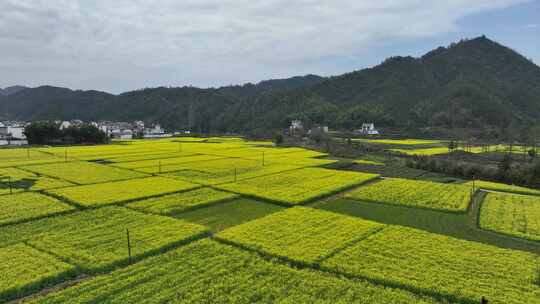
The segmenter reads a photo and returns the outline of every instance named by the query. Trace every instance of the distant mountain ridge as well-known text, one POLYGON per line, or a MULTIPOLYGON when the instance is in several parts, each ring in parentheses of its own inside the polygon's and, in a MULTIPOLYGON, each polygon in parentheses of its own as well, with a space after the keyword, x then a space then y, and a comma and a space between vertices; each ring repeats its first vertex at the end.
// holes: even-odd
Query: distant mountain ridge
POLYGON ((204 89, 191 87, 142 89, 115 95, 97 91, 78 91, 47 86, 24 90, 16 94, 5 96, 0 104, 0 117, 25 120, 47 119, 122 120, 132 120, 159 121, 168 128, 202 131, 224 131, 243 132, 261 129, 283 128, 293 119, 300 119, 309 124, 324 124, 334 128, 356 129, 362 122, 369 121, 383 126, 420 127, 435 126, 450 127, 505 128, 511 124, 524 125, 536 124, 540 119, 540 67, 514 51, 482 36, 452 44, 448 47, 440 47, 419 58, 407 57, 393 57, 374 67, 332 77, 322 77, 310 75, 243 85, 204 89))
POLYGON ((5 89, 0 88, 0 95, 5 96, 7 96, 15 94, 25 89, 27 89, 27 87, 23 86, 15 85, 17 86, 12 86, 4 88, 5 89))

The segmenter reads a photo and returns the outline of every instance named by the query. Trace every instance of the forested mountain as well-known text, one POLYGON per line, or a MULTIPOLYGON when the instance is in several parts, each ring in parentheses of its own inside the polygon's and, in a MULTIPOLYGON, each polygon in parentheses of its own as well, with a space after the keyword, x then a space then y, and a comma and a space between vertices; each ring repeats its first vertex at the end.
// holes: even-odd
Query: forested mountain
POLYGON ((5 96, 12 95, 21 91, 27 88, 28 87, 20 86, 10 86, 10 87, 3 88, 5 89, 0 88, 0 96, 5 96))
POLYGON ((415 126, 472 127, 481 128, 494 126, 504 128, 511 124, 522 125, 535 124, 540 118, 540 67, 512 50, 482 36, 471 40, 464 40, 446 47, 440 47, 419 58, 407 57, 392 57, 375 67, 329 78, 324 78, 312 75, 239 86, 205 89, 191 87, 143 89, 115 95, 94 91, 75 91, 47 86, 23 90, 0 100, 0 116, 25 120, 79 118, 85 120, 107 119, 112 120, 128 120, 137 119, 162 122, 166 127, 178 129, 189 128, 198 131, 243 131, 263 128, 268 129, 285 127, 291 119, 301 119, 309 123, 327 124, 334 128, 355 128, 365 121, 371 121, 384 126, 415 126))

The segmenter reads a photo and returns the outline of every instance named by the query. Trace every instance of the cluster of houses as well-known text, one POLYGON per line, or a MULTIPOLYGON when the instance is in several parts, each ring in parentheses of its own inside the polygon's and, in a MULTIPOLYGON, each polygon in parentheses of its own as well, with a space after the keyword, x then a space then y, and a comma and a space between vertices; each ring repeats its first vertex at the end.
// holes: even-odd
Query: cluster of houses
MULTIPOLYGON (((90 124, 95 126, 109 136, 110 138, 117 139, 127 140, 135 138, 159 138, 172 136, 172 133, 166 133, 159 123, 152 124, 148 126, 143 121, 123 122, 118 122, 102 121, 100 122, 90 122, 90 124)), ((23 144, 26 142, 26 137, 24 133, 25 127, 29 124, 28 122, 12 121, 0 121, 0 145, 7 145, 20 143, 23 144)), ((85 123, 81 120, 75 119, 76 120, 64 121, 56 121, 60 128, 63 129, 73 126, 79 126, 85 123)))
MULTIPOLYGON (((310 129, 304 128, 302 121, 298 120, 292 120, 289 129, 289 134, 293 135, 304 134, 315 134, 328 133, 328 126, 315 126, 310 129)), ((359 135, 380 135, 380 133, 375 127, 374 123, 363 123, 361 129, 355 130, 352 132, 359 135)))
POLYGON ((23 122, 11 121, 3 121, 1 122, 0 123, 0 139, 15 139, 22 140, 27 138, 24 134, 24 129, 26 125, 27 124, 23 122))
MULTIPOLYGON (((113 139, 129 140, 135 138, 159 138, 172 136, 172 134, 168 133, 167 134, 158 122, 147 127, 143 121, 123 122, 99 121, 101 122, 90 122, 90 124, 96 127, 113 139)), ((60 124, 60 129, 67 128, 73 126, 81 126, 84 122, 80 120, 72 120, 69 121, 56 122, 60 124)))

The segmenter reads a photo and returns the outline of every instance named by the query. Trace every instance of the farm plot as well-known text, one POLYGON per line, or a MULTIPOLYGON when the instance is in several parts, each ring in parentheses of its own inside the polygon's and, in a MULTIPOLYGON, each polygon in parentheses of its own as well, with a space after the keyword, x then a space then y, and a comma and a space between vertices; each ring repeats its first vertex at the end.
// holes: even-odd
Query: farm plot
MULTIPOLYGON (((540 190, 523 187, 518 186, 486 181, 476 180, 474 182, 475 187, 482 189, 496 191, 504 192, 521 194, 530 195, 540 195, 540 190)), ((474 181, 470 181, 464 184, 472 188, 473 182, 474 181)))
POLYGON ((40 190, 64 187, 73 185, 72 183, 62 180, 41 175, 15 168, 0 168, 0 195, 3 194, 35 190, 40 190))
POLYGON ((0 249, 0 258, 2 262, 0 265, 0 302, 4 303, 12 299, 24 296, 29 293, 40 289, 46 286, 62 280, 68 279, 75 273, 74 266, 70 265, 59 260, 50 255, 26 245, 21 243, 1 248, 0 249))
POLYGON ((108 157, 103 159, 115 164, 112 165, 119 167, 123 166, 117 163, 133 162, 144 161, 159 159, 174 158, 192 156, 196 154, 189 152, 158 152, 152 151, 154 152, 150 152, 134 154, 114 156, 108 157))
POLYGON ((204 163, 194 163, 184 166, 185 170, 169 173, 168 176, 205 185, 214 185, 233 182, 273 174, 300 168, 302 166, 273 164, 264 166, 252 160, 240 159, 222 159, 204 163))
POLYGON ((479 224, 481 228, 532 240, 540 241, 540 197, 513 194, 493 193, 488 193, 481 207, 479 224))
POLYGON ((72 206, 65 204, 54 198, 34 192, 29 192, 25 193, 22 193, 10 195, 0 195, 0 225, 4 225, 37 218, 68 211, 74 209, 72 206))
POLYGON ((89 207, 126 202, 131 200, 148 198, 154 196, 187 190, 195 188, 199 186, 183 181, 162 177, 148 177, 150 178, 136 179, 100 184, 96 184, 79 186, 48 190, 47 192, 64 198, 74 203, 89 207))
POLYGON ((175 214, 188 210, 202 207, 225 200, 229 200, 239 196, 238 195, 209 188, 201 188, 190 191, 172 194, 148 199, 134 202, 127 205, 129 207, 140 211, 158 214, 168 215, 175 214))
POLYGON ((153 159, 115 164, 114 166, 122 168, 135 169, 138 171, 148 173, 163 173, 180 170, 184 167, 180 166, 183 164, 195 162, 203 162, 210 161, 224 158, 220 156, 204 155, 187 155, 187 156, 159 159, 153 159))
POLYGON ((223 231, 216 235, 220 239, 243 245, 254 250, 263 251, 269 254, 310 264, 316 264, 346 246, 379 231, 384 225, 330 212, 304 207, 294 207, 223 231))
POLYGON ((353 139, 353 141, 358 142, 362 142, 378 144, 389 145, 396 145, 411 146, 422 145, 420 146, 429 145, 435 145, 435 146, 444 144, 444 142, 440 140, 413 139, 363 139, 359 138, 361 139, 353 139))
POLYGON ((292 205, 306 203, 317 198, 335 193, 348 188, 368 181, 377 178, 378 175, 317 168, 304 168, 296 170, 288 171, 277 174, 269 175, 227 184, 219 185, 217 187, 234 192, 248 195, 292 205))
POLYGON ((69 148, 62 147, 42 148, 41 151, 54 155, 58 158, 72 160, 95 160, 118 155, 127 155, 131 154, 133 155, 141 153, 154 152, 154 153, 161 150, 155 145, 151 147, 123 145, 99 145, 97 146, 87 146, 67 147, 69 148))
POLYGON ((400 286, 405 289, 428 294, 458 302, 477 303, 484 296, 492 303, 539 303, 540 288, 537 284, 539 257, 535 254, 501 248, 430 233, 419 230, 397 226, 391 226, 340 252, 324 262, 323 266, 354 276, 375 280, 391 286, 400 286))
POLYGON ((36 149, 26 148, 27 149, 19 148, 14 149, 0 149, 0 167, 10 167, 30 164, 49 163, 59 161, 54 155, 42 152, 36 149))
POLYGON ((445 184, 426 181, 421 181, 393 178, 384 180, 353 190, 344 196, 354 199, 363 201, 383 203, 407 206, 424 208, 456 212, 462 212, 466 211, 469 205, 470 201, 471 188, 463 185, 445 184))
POLYGON ((409 155, 434 155, 445 154, 450 153, 450 150, 446 147, 435 147, 433 148, 410 149, 390 149, 390 151, 398 152, 409 155))
POLYGON ((82 303, 260 303, 370 303, 376 304, 397 303, 436 303, 433 299, 421 297, 406 291, 373 285, 362 281, 352 281, 325 275, 313 270, 299 270, 267 261, 257 255, 206 239, 158 256, 150 258, 129 267, 115 271, 110 274, 99 276, 72 287, 35 299, 32 303, 50 304, 71 302, 82 303))
POLYGON ((205 233, 207 229, 202 226, 163 216, 145 214, 122 207, 104 207, 57 217, 53 217, 12 226, 0 227, 0 233, 4 239, 0 244, 6 244, 14 240, 25 241, 32 246, 45 251, 50 252, 84 269, 95 271, 106 270, 114 266, 127 262, 129 258, 126 236, 126 229, 129 229, 131 246, 131 253, 134 259, 158 251, 163 248, 191 240, 205 233))
POLYGON ((250 221, 284 209, 284 207, 269 203, 262 202, 250 199, 238 198, 233 200, 225 202, 221 204, 215 204, 204 208, 200 208, 182 213, 175 216, 175 217, 186 221, 203 225, 209 228, 213 231, 218 231, 250 221))
POLYGON ((24 169, 36 173, 63 179, 72 182, 79 184, 88 184, 105 182, 119 180, 144 177, 146 175, 144 174, 136 172, 88 162, 65 162, 63 163, 37 165, 24 167, 24 169))

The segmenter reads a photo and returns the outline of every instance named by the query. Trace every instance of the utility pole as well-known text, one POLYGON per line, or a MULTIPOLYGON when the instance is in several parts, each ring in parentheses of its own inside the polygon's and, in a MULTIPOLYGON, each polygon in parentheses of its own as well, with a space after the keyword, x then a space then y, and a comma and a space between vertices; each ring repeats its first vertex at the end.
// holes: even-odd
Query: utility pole
POLYGON ((11 180, 11 176, 8 176, 8 181, 10 193, 10 195, 13 194, 11 180))
POLYGON ((234 172, 234 181, 236 184, 237 180, 237 170, 235 167, 234 172))
POLYGON ((263 150, 262 155, 262 166, 265 166, 265 153, 263 150))
POLYGON ((131 263, 131 250, 130 237, 129 230, 126 228, 127 243, 128 249, 129 262, 131 263))

